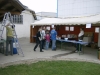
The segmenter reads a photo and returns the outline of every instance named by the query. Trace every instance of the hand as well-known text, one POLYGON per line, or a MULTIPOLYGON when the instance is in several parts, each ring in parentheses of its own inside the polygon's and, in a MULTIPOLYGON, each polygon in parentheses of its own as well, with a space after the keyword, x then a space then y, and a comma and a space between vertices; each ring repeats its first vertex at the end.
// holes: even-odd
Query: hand
POLYGON ((5 24, 5 27, 10 26, 8 23, 6 26, 5 24))
POLYGON ((10 26, 10 23, 9 23, 5 26, 10 26))
POLYGON ((41 41, 43 39, 38 39, 41 41))

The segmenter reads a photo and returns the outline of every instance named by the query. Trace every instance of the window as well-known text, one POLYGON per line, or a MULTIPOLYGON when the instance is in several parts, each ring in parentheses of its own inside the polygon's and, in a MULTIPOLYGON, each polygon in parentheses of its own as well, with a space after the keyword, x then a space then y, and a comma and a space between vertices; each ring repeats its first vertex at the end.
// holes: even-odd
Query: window
POLYGON ((14 15, 12 16, 13 22, 14 23, 19 24, 23 24, 23 15, 14 15))
MULTIPOLYGON (((18 24, 23 24, 23 15, 12 15, 12 19, 13 23, 18 24)), ((2 24, 2 21, 0 21, 0 24, 2 24)))

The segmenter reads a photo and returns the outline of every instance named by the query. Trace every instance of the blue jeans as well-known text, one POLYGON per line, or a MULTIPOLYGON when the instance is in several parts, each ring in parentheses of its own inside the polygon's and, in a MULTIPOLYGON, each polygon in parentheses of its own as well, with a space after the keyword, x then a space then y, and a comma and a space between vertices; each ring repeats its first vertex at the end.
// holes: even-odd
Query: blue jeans
POLYGON ((48 50, 49 46, 49 42, 47 40, 45 44, 45 49, 48 50))
POLYGON ((6 47, 5 55, 8 55, 9 51, 8 48, 9 50, 9 43, 10 45, 10 54, 13 55, 13 37, 11 37, 7 36, 6 47))
POLYGON ((55 50, 56 48, 56 40, 52 40, 52 50, 55 50))

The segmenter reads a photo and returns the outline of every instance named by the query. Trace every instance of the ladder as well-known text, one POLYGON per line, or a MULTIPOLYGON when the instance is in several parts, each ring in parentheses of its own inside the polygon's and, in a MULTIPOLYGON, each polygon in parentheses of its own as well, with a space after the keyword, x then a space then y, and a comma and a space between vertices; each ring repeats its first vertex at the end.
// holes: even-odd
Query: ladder
POLYGON ((12 30, 13 33, 15 46, 17 50, 18 56, 20 53, 23 57, 24 56, 23 52, 19 43, 18 40, 15 29, 15 26, 13 22, 13 19, 10 12, 8 12, 4 14, 4 16, 0 30, 0 41, 2 38, 3 32, 6 25, 6 23, 8 20, 13 27, 13 32, 12 30))

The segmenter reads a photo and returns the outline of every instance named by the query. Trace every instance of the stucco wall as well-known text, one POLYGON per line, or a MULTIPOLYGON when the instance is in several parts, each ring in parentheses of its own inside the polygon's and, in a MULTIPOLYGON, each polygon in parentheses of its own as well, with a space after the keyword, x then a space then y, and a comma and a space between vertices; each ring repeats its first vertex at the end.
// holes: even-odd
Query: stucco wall
POLYGON ((25 37, 30 37, 30 24, 34 22, 34 19, 32 15, 29 11, 23 11, 22 16, 23 14, 23 26, 21 23, 20 25, 16 24, 16 32, 18 36, 18 38, 25 37))
MULTIPOLYGON (((32 15, 29 11, 24 11, 22 12, 23 18, 23 24, 15 24, 15 27, 18 38, 26 37, 30 37, 30 24, 34 22, 34 19, 32 15)), ((3 34, 3 38, 7 39, 6 38, 6 29, 5 29, 3 34)), ((1 23, 0 25, 1 27, 1 23)))

